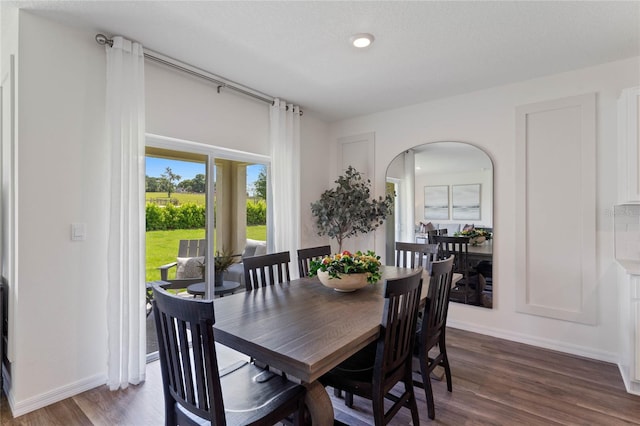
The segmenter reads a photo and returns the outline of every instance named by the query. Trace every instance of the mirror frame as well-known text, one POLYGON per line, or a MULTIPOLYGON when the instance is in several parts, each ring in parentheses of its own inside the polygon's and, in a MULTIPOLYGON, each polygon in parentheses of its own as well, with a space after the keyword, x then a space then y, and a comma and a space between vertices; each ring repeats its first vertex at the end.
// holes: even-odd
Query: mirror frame
MULTIPOLYGON (((404 241, 410 235, 411 241, 416 243, 416 227, 422 222, 429 222, 449 224, 453 225, 459 224, 461 229, 465 223, 481 224, 495 230, 494 214, 495 210, 495 171, 494 162, 490 154, 482 148, 472 143, 458 141, 442 140, 423 143, 402 151, 390 161, 385 172, 385 182, 388 192, 395 190, 397 183, 407 181, 407 169, 413 170, 411 182, 405 184, 401 190, 406 194, 412 194, 413 207, 412 214, 405 214, 409 209, 395 208, 392 216, 388 218, 385 227, 385 242, 386 264, 393 265, 395 261, 395 241, 404 241), (434 183, 434 185, 448 185, 448 219, 427 219, 422 215, 416 215, 418 200, 423 197, 424 188, 416 186, 416 171, 415 156, 406 157, 400 168, 405 175, 401 178, 394 176, 389 176, 390 170, 407 153, 429 146, 442 143, 451 144, 458 144, 466 149, 472 148, 487 161, 486 166, 490 167, 490 182, 482 179, 477 179, 473 182, 455 181, 448 183, 434 183), (480 202, 481 210, 480 219, 476 220, 468 219, 453 219, 451 192, 454 185, 476 184, 478 180, 483 180, 484 186, 489 184, 491 192, 491 199, 488 205, 482 202, 484 197, 482 187, 480 193, 480 202), (396 233, 398 226, 402 227, 402 222, 407 223, 410 217, 414 225, 401 230, 399 238, 396 233), (487 216, 482 213, 486 208, 490 209, 490 223, 482 223, 482 218, 487 216), (398 212, 403 217, 397 217, 398 212)), ((480 300, 468 305, 493 308, 493 281, 491 272, 490 291, 485 291, 480 296, 480 300)), ((477 251, 491 251, 491 270, 494 256, 493 255, 493 238, 484 249, 473 247, 477 251)), ((478 255, 472 254, 474 261, 486 260, 486 253, 478 255)), ((472 246, 468 251, 472 253, 472 246)))

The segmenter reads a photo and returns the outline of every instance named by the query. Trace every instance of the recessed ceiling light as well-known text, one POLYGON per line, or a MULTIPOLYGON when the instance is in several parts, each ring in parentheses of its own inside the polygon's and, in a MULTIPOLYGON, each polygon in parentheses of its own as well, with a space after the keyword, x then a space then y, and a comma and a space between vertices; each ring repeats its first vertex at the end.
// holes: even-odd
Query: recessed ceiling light
POLYGON ((364 48, 369 46, 373 41, 374 40, 374 36, 370 34, 366 33, 361 33, 353 35, 350 39, 350 40, 354 47, 360 48, 364 48))

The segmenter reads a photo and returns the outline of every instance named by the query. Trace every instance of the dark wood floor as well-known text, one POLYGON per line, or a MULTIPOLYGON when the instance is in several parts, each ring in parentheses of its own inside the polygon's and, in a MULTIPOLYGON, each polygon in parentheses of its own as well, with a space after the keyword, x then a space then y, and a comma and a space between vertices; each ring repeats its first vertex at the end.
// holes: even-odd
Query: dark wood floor
MULTIPOLYGON (((436 401, 436 421, 430 421, 427 416, 424 392, 417 387, 417 394, 421 425, 435 424, 450 425, 567 425, 571 424, 594 425, 609 425, 640 424, 640 397, 627 394, 616 365, 590 360, 472 333, 451 329, 448 335, 448 345, 453 375, 453 393, 448 393, 444 382, 433 382, 436 401)), ((11 418, 5 397, 0 402, 0 424, 4 426, 27 425, 163 425, 161 381, 158 362, 148 365, 146 383, 116 392, 109 392, 105 385, 15 419, 11 418)), ((353 409, 345 408, 343 401, 332 396, 337 419, 352 426, 371 425, 370 403, 355 396, 353 409)), ((398 425, 410 425, 410 417, 407 410, 402 410, 391 424, 398 425)))

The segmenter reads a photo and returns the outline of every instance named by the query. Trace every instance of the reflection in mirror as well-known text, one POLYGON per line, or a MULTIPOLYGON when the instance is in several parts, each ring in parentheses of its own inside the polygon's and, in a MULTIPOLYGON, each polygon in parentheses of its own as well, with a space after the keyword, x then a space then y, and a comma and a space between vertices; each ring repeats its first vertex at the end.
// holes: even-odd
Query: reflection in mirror
POLYGON ((482 150, 470 144, 458 142, 434 142, 417 146, 398 155, 389 165, 386 174, 387 190, 396 194, 394 214, 386 223, 386 254, 387 264, 393 265, 395 260, 395 243, 400 241, 417 243, 438 244, 441 257, 449 253, 455 254, 456 260, 454 268, 461 278, 452 288, 450 301, 492 308, 494 290, 492 271, 493 247, 493 166, 490 157, 482 150))

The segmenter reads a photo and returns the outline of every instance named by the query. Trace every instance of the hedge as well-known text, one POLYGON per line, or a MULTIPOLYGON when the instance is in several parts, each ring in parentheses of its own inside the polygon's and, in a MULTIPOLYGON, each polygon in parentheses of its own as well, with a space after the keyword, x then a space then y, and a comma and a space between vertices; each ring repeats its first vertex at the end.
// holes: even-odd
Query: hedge
MULTIPOLYGON (((146 231, 161 230, 190 229, 205 228, 205 206, 192 203, 186 203, 179 206, 175 206, 171 204, 161 207, 153 203, 146 203, 146 231)), ((247 201, 246 207, 247 217, 247 225, 266 225, 266 203, 262 200, 256 202, 252 201, 247 201)))

